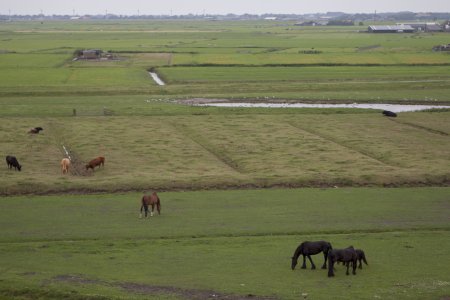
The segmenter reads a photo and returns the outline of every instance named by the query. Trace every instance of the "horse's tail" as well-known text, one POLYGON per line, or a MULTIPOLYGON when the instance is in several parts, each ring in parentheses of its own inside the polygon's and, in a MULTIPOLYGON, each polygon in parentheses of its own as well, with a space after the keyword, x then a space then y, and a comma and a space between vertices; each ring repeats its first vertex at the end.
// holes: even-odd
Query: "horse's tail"
POLYGON ((331 243, 327 242, 329 243, 327 243, 330 251, 331 250, 333 249, 331 243))
POLYGON ((159 213, 161 210, 161 204, 160 199, 157 195, 157 201, 156 205, 157 203, 157 209, 159 213))
POLYGON ((334 275, 334 260, 333 251, 329 251, 327 256, 328 262, 328 277, 333 277, 334 275))
POLYGON ((365 264, 368 265, 368 263, 366 259, 365 254, 366 253, 362 252, 362 259, 365 264))

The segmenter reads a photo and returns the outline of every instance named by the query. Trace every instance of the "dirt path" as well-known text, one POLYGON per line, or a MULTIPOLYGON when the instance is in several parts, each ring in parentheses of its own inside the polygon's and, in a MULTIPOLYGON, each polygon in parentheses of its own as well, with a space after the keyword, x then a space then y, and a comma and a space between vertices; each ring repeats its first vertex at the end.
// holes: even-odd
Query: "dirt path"
POLYGON ((51 280, 54 282, 61 282, 86 285, 87 284, 103 285, 120 288, 130 293, 153 296, 168 294, 177 296, 186 299, 196 299, 201 300, 206 299, 229 300, 246 300, 250 299, 261 300, 275 300, 279 298, 264 296, 259 296, 251 294, 244 295, 226 294, 211 290, 189 289, 180 288, 168 286, 163 286, 125 282, 120 282, 110 283, 100 280, 90 279, 80 275, 58 275, 51 280))

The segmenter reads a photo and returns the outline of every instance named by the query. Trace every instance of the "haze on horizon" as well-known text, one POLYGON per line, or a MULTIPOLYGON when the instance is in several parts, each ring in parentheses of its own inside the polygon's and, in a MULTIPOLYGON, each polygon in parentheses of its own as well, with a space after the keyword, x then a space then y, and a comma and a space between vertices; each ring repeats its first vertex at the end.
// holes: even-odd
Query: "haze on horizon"
POLYGON ((102 1, 79 0, 75 1, 62 0, 58 1, 50 0, 1 0, 0 14, 35 15, 42 13, 46 15, 65 15, 104 14, 109 13, 119 15, 177 15, 194 14, 198 15, 207 14, 261 14, 301 14, 335 12, 356 13, 393 12, 407 11, 416 12, 450 12, 450 1, 444 0, 430 0, 426 1, 412 0, 379 0, 375 1, 345 0, 340 1, 330 0, 315 1, 293 0, 230 0, 224 1, 200 0, 174 0, 156 1, 136 0, 120 1, 116 0, 102 1))

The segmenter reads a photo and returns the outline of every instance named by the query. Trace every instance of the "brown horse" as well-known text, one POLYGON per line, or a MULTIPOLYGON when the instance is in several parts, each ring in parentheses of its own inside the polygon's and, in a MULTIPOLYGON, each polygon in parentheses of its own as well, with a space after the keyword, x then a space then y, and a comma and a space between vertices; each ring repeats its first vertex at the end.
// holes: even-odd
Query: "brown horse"
POLYGON ((148 206, 150 205, 152 206, 152 210, 150 216, 153 216, 154 209, 155 205, 156 205, 158 213, 159 215, 161 210, 161 205, 160 200, 156 192, 154 192, 150 195, 144 195, 141 200, 140 217, 141 218, 142 218, 142 214, 143 208, 145 211, 145 217, 147 217, 148 211, 148 206))

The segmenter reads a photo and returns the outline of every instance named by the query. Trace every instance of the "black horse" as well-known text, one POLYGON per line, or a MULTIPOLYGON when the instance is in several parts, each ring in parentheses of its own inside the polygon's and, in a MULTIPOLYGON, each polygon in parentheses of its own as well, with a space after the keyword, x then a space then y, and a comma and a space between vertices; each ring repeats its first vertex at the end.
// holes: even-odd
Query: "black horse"
MULTIPOLYGON (((357 259, 359 263, 358 268, 361 269, 362 269, 362 262, 364 262, 367 266, 368 264, 368 263, 366 259, 364 251, 360 249, 355 249, 355 251, 357 255, 357 259)), ((337 265, 338 264, 341 262, 337 261, 337 265)))
POLYGON ((310 256, 315 255, 323 251, 324 257, 324 263, 321 269, 326 269, 327 256, 332 247, 331 243, 324 241, 314 241, 316 242, 305 241, 300 244, 295 251, 292 260, 291 268, 294 270, 297 264, 299 255, 303 255, 303 263, 301 268, 304 269, 306 268, 306 256, 312 264, 311 269, 316 269, 316 268, 310 256))
POLYGON ((357 255, 357 260, 359 261, 359 265, 358 268, 361 269, 362 269, 362 260, 367 266, 368 264, 368 263, 366 259, 364 251, 360 249, 355 249, 355 251, 357 255))
POLYGON ((334 275, 334 264, 338 262, 340 262, 344 263, 347 267, 346 275, 349 275, 349 267, 350 263, 352 263, 353 275, 356 275, 357 255, 357 254, 353 246, 351 246, 345 249, 334 249, 328 252, 328 277, 333 277, 334 275))

